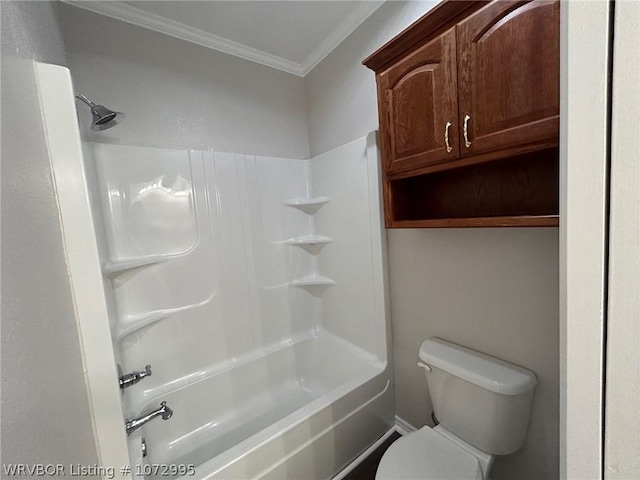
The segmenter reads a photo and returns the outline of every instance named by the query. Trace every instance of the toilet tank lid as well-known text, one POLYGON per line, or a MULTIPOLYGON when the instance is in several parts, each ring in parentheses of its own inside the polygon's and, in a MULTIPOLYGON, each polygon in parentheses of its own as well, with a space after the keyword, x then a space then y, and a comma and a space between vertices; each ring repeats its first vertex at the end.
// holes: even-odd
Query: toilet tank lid
POLYGON ((493 392, 505 395, 517 395, 530 390, 538 384, 534 373, 526 369, 488 355, 433 337, 424 341, 420 347, 419 356, 423 362, 493 392))

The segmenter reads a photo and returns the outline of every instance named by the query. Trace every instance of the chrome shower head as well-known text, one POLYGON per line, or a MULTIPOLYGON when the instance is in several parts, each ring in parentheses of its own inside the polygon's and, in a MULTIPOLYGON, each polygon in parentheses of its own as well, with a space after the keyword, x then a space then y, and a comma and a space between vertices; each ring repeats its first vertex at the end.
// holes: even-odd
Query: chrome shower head
POLYGON ((120 112, 114 112, 101 105, 97 105, 92 107, 91 111, 93 118, 91 129, 95 131, 105 130, 114 126, 120 122, 124 118, 124 114, 120 112))
POLYGON ((105 130, 114 126, 124 119, 125 115, 120 112, 115 112, 101 105, 97 105, 82 94, 76 93, 75 97, 81 100, 90 107, 93 119, 91 126, 91 130, 98 131, 105 130))

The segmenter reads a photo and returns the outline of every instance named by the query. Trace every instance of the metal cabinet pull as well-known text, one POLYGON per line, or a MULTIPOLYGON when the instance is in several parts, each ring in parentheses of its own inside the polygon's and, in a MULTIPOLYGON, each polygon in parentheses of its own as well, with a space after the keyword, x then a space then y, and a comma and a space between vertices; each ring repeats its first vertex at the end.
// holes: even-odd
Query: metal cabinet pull
POLYGON ((468 138, 468 123, 471 118, 468 114, 464 116, 463 132, 465 143, 465 147, 468 148, 472 145, 468 138))
POLYGON ((447 122, 445 128, 445 139, 446 149, 447 153, 449 153, 454 149, 450 146, 449 139, 449 130, 452 124, 450 123, 452 122, 447 122))

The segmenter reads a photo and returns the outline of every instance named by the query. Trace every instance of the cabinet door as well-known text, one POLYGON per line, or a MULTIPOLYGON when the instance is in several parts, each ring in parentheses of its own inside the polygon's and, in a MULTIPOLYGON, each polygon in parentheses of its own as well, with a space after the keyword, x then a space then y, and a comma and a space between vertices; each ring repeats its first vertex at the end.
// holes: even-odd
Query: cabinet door
POLYGON ((406 170, 424 165, 442 162, 458 157, 457 93, 456 70, 455 29, 453 28, 417 50, 378 76, 378 98, 382 153, 386 171, 391 172, 406 170))
POLYGON ((460 145, 462 157, 550 140, 557 140, 559 124, 559 1, 534 0, 529 2, 497 1, 491 3, 459 24, 457 31, 460 125, 460 145))

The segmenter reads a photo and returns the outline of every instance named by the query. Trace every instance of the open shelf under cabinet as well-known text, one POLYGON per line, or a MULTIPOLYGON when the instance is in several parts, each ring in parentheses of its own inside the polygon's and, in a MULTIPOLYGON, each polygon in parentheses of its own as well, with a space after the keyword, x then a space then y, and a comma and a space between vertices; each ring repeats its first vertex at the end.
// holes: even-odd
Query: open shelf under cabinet
POLYGON ((465 227, 557 226, 559 207, 558 200, 559 180, 557 147, 514 157, 426 174, 386 181, 386 223, 388 228, 465 227))

